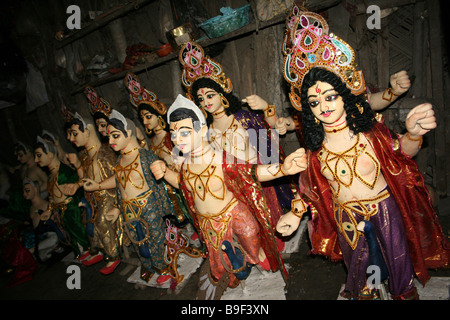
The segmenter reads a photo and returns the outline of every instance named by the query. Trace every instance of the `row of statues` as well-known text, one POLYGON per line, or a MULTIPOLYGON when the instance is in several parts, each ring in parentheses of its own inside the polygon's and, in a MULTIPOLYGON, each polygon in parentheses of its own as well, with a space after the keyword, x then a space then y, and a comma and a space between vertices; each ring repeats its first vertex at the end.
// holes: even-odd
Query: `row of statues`
MULTIPOLYGON (((286 32, 283 44, 285 79, 290 88, 289 99, 296 112, 288 118, 277 117, 276 108, 255 94, 241 100, 234 95, 231 80, 226 77, 221 65, 204 54, 203 47, 189 41, 180 49, 179 58, 182 68, 181 81, 187 96, 179 95, 168 109, 157 95, 143 86, 136 75, 128 73, 124 80, 130 103, 140 118, 145 132, 114 108, 90 86, 85 89, 92 117, 85 117, 65 109, 67 139, 77 148, 78 153, 66 154, 55 140, 40 136, 33 151, 35 163, 49 172, 48 179, 35 172, 25 173, 27 189, 31 186, 43 194, 30 210, 34 227, 41 226, 40 234, 54 235, 71 247, 78 260, 86 266, 106 261, 100 272, 105 275, 111 274, 121 262, 124 248, 132 245, 141 263, 141 278, 148 282, 155 275, 159 284, 169 281, 179 283, 182 279, 177 270, 177 255, 182 252, 196 258, 206 258, 200 271, 197 299, 219 299, 227 287, 235 288, 256 267, 267 271, 280 272, 287 284, 289 275, 281 256, 285 244, 283 240, 296 230, 305 214, 312 215, 308 230, 313 253, 323 255, 334 261, 344 261, 349 276, 342 295, 349 299, 377 298, 379 288, 367 286, 367 267, 376 264, 383 272, 383 280, 388 279, 392 298, 405 299, 418 298, 413 280, 416 276, 423 285, 429 278, 427 269, 449 266, 449 241, 443 234, 422 177, 413 158, 419 151, 424 135, 437 126, 433 108, 427 103, 416 106, 406 115, 406 134, 398 134, 388 129, 377 111, 385 108, 410 88, 408 74, 403 71, 391 76, 391 87, 380 93, 368 93, 362 72, 356 69, 354 51, 346 42, 330 32, 324 17, 294 6, 286 21, 286 32), (301 148, 287 155, 282 150, 279 137, 289 131, 296 131, 301 148), (193 247, 184 231, 190 228, 200 240, 202 247, 193 247)), ((40 242, 41 254, 45 254, 46 247, 40 242)))

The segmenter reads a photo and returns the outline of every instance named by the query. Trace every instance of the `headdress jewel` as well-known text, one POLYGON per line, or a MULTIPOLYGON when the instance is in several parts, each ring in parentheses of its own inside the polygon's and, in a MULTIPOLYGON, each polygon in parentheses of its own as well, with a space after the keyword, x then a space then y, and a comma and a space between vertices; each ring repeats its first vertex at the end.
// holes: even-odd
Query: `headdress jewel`
POLYGON ((84 92, 86 96, 89 101, 90 109, 91 114, 93 115, 98 112, 102 113, 107 117, 109 117, 113 109, 108 101, 103 98, 99 96, 94 88, 90 86, 86 86, 84 92))
POLYGON ((140 85, 139 78, 135 74, 128 72, 124 79, 124 86, 128 89, 129 93, 129 99, 132 105, 137 109, 140 104, 144 103, 151 106, 158 114, 163 115, 167 113, 167 108, 164 103, 159 100, 157 95, 153 92, 140 85))
POLYGON ((291 91, 289 95, 292 104, 296 109, 301 110, 301 105, 299 92, 301 88, 304 77, 312 68, 317 67, 326 69, 338 75, 354 95, 358 95, 366 91, 365 83, 362 72, 356 70, 355 56, 354 51, 348 44, 337 36, 329 32, 329 28, 325 19, 318 14, 312 12, 302 11, 294 5, 290 16, 288 16, 286 23, 286 31, 283 43, 284 63, 284 68, 283 72, 285 80, 291 85, 291 91))
POLYGON ((179 60, 183 67, 181 78, 182 83, 187 92, 186 96, 190 99, 193 100, 192 86, 195 81, 200 78, 209 78, 213 80, 221 86, 225 92, 230 93, 232 90, 232 84, 230 79, 226 77, 221 65, 208 57, 204 55, 204 50, 200 45, 190 42, 186 42, 181 48, 179 54, 179 60))

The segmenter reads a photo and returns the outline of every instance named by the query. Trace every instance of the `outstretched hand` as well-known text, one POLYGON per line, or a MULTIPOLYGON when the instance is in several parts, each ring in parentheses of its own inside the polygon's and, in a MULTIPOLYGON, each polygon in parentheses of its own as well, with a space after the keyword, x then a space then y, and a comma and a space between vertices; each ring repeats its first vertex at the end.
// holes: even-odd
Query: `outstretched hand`
POLYGON ((159 180, 159 179, 163 178, 167 169, 167 167, 164 161, 160 160, 155 160, 150 166, 150 168, 152 172, 155 177, 155 179, 159 180))
POLYGON ((295 215, 291 212, 289 212, 281 216, 277 223, 276 229, 278 233, 279 233, 284 237, 290 236, 295 230, 297 230, 300 224, 301 220, 301 218, 295 215))
POLYGON ((425 103, 417 106, 411 110, 408 114, 406 118, 405 125, 407 130, 411 135, 420 136, 425 134, 436 127, 437 125, 435 116, 434 111, 430 103, 425 103))
POLYGON ((279 117, 281 118, 278 118, 275 124, 275 129, 278 131, 279 135, 283 135, 287 133, 287 119, 283 117, 279 117))
POLYGON ((82 181, 84 181, 83 188, 84 186, 84 190, 89 192, 98 190, 99 186, 99 183, 91 179, 86 178, 82 181))
POLYGON ((392 75, 391 74, 390 80, 390 84, 394 94, 399 96, 408 91, 411 86, 411 82, 408 75, 406 71, 405 72, 404 70, 399 72, 392 75))
POLYGON ((283 164, 282 165, 282 170, 285 174, 289 175, 293 175, 300 172, 305 170, 307 167, 307 160, 306 153, 304 148, 299 148, 294 152, 287 156, 283 164))
POLYGON ((247 103, 252 110, 263 110, 267 108, 268 107, 268 103, 263 99, 257 95, 250 95, 243 99, 242 98, 242 102, 247 103))

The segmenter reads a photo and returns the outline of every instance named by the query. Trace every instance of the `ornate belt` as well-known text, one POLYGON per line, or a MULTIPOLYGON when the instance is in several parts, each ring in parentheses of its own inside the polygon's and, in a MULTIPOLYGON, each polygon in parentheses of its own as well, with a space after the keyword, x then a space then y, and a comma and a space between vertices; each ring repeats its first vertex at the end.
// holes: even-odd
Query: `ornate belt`
POLYGON ((353 200, 342 203, 339 203, 335 198, 333 202, 335 215, 335 220, 340 233, 343 235, 350 246, 353 250, 356 248, 361 232, 357 230, 357 226, 358 222, 356 220, 355 215, 361 216, 363 220, 369 220, 370 218, 378 213, 378 204, 390 196, 389 190, 384 190, 376 196, 372 198, 360 200, 353 200), (349 237, 349 233, 353 233, 353 237, 349 237), (346 216, 349 221, 343 221, 346 216))

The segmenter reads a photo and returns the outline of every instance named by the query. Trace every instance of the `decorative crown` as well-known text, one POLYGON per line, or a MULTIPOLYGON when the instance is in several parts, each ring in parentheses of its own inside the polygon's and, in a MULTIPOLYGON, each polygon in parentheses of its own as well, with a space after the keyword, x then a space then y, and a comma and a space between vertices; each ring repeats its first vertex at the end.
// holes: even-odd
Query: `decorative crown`
POLYGON ((74 114, 68 109, 64 103, 65 102, 62 102, 61 107, 61 111, 65 122, 68 123, 72 121, 74 117, 74 114))
POLYGON ((103 113, 108 119, 113 109, 108 101, 107 101, 103 98, 99 96, 94 88, 90 86, 86 86, 84 92, 86 96, 89 101, 90 109, 91 114, 93 115, 98 112, 103 113))
POLYGON ((182 83, 187 92, 187 97, 193 101, 192 88, 192 84, 198 79, 203 77, 212 79, 220 85, 226 93, 230 93, 232 90, 232 84, 230 79, 226 77, 221 65, 210 58, 204 55, 204 51, 202 47, 197 44, 190 42, 186 42, 181 48, 179 54, 179 60, 183 67, 181 78, 182 83))
POLYGON ((164 103, 160 102, 156 94, 153 92, 145 88, 140 84, 139 79, 135 74, 128 72, 124 79, 124 83, 129 92, 129 99, 132 105, 137 109, 140 104, 144 103, 151 106, 155 111, 161 115, 167 114, 167 108, 164 103))
POLYGON ((284 77, 291 86, 291 91, 289 95, 292 104, 296 109, 301 110, 300 96, 297 92, 301 89, 302 83, 305 76, 312 68, 317 67, 326 69, 338 75, 354 95, 358 95, 366 91, 365 83, 362 72, 356 70, 355 56, 354 51, 351 46, 337 36, 329 32, 329 28, 325 19, 318 14, 312 12, 302 11, 294 5, 291 14, 286 21, 286 31, 283 43, 284 63, 284 77))

